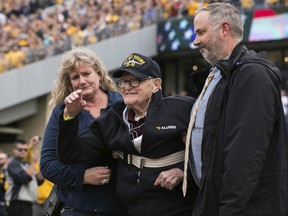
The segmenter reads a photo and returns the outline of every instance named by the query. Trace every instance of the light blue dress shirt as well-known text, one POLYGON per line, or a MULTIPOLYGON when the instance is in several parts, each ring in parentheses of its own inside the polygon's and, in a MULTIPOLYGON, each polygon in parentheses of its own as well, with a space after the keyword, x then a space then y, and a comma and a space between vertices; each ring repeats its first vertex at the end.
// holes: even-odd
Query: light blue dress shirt
MULTIPOLYGON (((196 115, 195 124, 192 130, 191 138, 190 161, 189 159, 191 171, 197 185, 199 185, 201 177, 201 168, 202 164, 201 159, 201 152, 202 142, 203 130, 205 115, 208 100, 214 89, 221 78, 220 70, 215 67, 213 70, 214 74, 215 74, 212 80, 206 90, 201 101, 200 102, 198 111, 196 115)), ((192 113, 195 108, 195 104, 198 102, 195 102, 191 112, 192 115, 192 113)))

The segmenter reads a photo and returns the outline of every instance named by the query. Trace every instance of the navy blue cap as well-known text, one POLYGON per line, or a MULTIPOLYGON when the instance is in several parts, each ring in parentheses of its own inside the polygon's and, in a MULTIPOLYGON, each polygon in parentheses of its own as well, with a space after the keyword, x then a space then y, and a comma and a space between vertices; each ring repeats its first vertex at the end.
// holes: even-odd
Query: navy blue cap
POLYGON ((153 60, 149 57, 136 53, 132 53, 122 64, 120 70, 113 73, 112 76, 115 78, 119 78, 122 76, 123 72, 127 72, 141 79, 149 77, 157 78, 161 78, 161 71, 159 65, 153 60))

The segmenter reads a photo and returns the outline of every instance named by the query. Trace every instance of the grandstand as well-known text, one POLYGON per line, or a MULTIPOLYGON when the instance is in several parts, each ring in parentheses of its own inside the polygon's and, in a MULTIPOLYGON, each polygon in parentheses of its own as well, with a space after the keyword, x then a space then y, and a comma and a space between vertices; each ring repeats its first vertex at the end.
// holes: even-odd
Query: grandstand
MULTIPOLYGON (((35 134, 42 135, 51 110, 48 106, 49 96, 63 53, 73 46, 84 45, 95 51, 103 61, 107 69, 111 72, 117 69, 125 57, 135 51, 152 57, 161 65, 164 83, 163 89, 166 95, 185 90, 188 94, 196 96, 202 80, 200 74, 195 72, 204 69, 208 66, 197 50, 190 46, 191 42, 181 41, 181 33, 178 27, 177 33, 179 37, 178 46, 166 39, 162 27, 169 23, 173 27, 185 22, 191 25, 196 7, 203 6, 203 2, 189 1, 170 1, 166 0, 158 1, 138 1, 132 2, 144 3, 137 6, 141 8, 140 12, 131 13, 131 7, 126 7, 117 14, 111 12, 108 8, 102 7, 106 14, 110 19, 106 20, 105 24, 97 22, 97 26, 92 35, 86 34, 85 38, 69 37, 57 38, 55 33, 53 42, 57 41, 62 43, 52 43, 48 46, 48 39, 38 42, 43 44, 30 50, 25 55, 25 59, 22 65, 6 68, 0 75, 0 90, 1 94, 0 111, 0 148, 6 149, 17 136, 27 139, 35 134), (199 82, 191 84, 190 72, 197 74, 199 82), (191 3, 190 10, 186 10, 180 2, 191 3), (133 22, 129 22, 127 17, 132 17, 133 22)), ((269 4, 262 1, 251 4, 242 9, 246 19, 250 20, 245 27, 247 32, 245 42, 249 48, 253 48, 257 51, 262 51, 283 70, 283 76, 287 81, 288 59, 288 43, 287 26, 288 8, 282 6, 287 2, 276 2, 269 4), (254 19, 261 14, 267 10, 274 12, 275 20, 279 22, 278 28, 281 28, 281 19, 287 34, 277 30, 275 24, 272 29, 267 31, 268 23, 261 27, 261 21, 254 19), (261 37, 266 27, 267 34, 265 38, 261 37), (254 20, 258 22, 258 28, 253 25, 254 20), (254 36, 250 35, 255 32, 254 36)), ((40 11, 48 25, 55 12, 65 11, 65 7, 61 4, 53 4, 40 11)), ((87 2, 103 2, 101 1, 75 1, 69 1, 68 8, 84 9, 87 2)), ((235 3, 241 7, 247 0, 235 3)), ((114 0, 109 2, 123 2, 114 0)), ((282 86, 288 88, 286 84, 282 86)), ((22 35, 21 39, 26 38, 22 35)))

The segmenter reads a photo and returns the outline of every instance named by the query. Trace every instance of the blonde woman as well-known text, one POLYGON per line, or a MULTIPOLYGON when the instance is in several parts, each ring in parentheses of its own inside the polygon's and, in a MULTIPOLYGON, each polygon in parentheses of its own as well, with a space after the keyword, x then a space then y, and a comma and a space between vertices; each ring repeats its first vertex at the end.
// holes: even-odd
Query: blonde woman
POLYGON ((101 113, 107 106, 123 100, 120 94, 116 91, 116 87, 103 65, 95 53, 85 48, 74 48, 64 55, 61 67, 57 78, 55 87, 52 91, 52 98, 49 105, 55 106, 48 123, 45 131, 41 153, 41 168, 43 176, 52 182, 56 185, 56 192, 60 200, 65 204, 61 212, 61 216, 70 216, 75 215, 80 216, 101 215, 115 215, 119 216, 126 215, 126 211, 121 202, 115 194, 115 184, 116 178, 114 170, 117 165, 110 152, 105 153, 94 163, 69 166, 59 162, 57 158, 56 149, 56 142, 58 130, 58 120, 60 113, 62 113, 65 107, 63 102, 66 97, 76 90, 81 90, 83 99, 85 98, 86 104, 82 107, 78 126, 80 131, 84 130, 94 119, 101 115, 101 113))

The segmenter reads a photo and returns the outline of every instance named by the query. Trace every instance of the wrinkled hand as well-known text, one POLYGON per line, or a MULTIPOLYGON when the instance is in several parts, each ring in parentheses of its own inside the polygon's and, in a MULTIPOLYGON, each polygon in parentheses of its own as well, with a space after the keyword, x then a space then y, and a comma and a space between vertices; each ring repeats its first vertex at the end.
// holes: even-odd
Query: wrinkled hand
POLYGON ((65 108, 63 113, 71 117, 75 117, 81 110, 86 104, 86 101, 82 100, 82 90, 79 89, 73 92, 64 99, 65 108))
POLYGON ((158 186, 158 185, 169 190, 173 190, 178 184, 180 182, 183 180, 183 172, 181 169, 177 168, 174 168, 169 170, 161 172, 158 177, 154 183, 154 186, 158 186))
POLYGON ((111 174, 111 170, 107 167, 93 167, 85 170, 84 179, 83 183, 85 184, 98 185, 102 185, 108 183, 110 180, 111 174))

